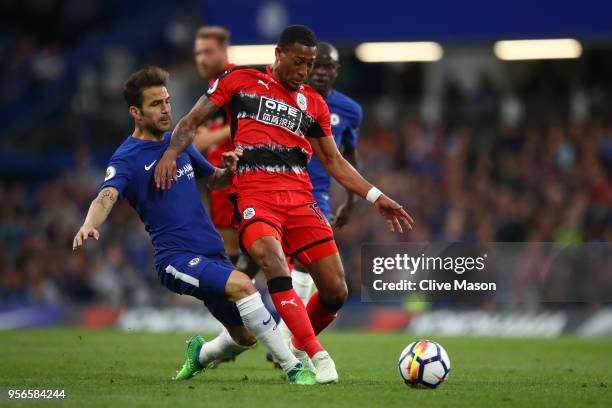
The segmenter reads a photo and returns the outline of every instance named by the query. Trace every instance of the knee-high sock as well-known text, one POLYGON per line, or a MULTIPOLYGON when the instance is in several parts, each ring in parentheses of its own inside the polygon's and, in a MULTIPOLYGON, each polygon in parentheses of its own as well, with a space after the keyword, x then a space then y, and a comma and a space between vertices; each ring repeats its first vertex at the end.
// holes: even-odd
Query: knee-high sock
MULTIPOLYGON (((293 269, 291 273, 292 280, 292 284, 295 291, 305 305, 307 304, 309 299, 312 292, 313 281, 310 274, 293 269)), ((279 329, 285 338, 290 338, 292 334, 285 322, 281 319, 278 325, 279 329)))
POLYGON ((209 342, 206 342, 202 347, 199 354, 199 361, 202 366, 205 367, 212 362, 219 359, 234 357, 249 349, 250 347, 240 345, 232 339, 228 331, 224 328, 219 334, 219 335, 209 342))
POLYGON ((307 307, 308 314, 314 331, 317 335, 322 331, 330 324, 334 321, 337 316, 337 312, 331 312, 321 302, 319 293, 317 290, 312 296, 308 302, 307 307))
POLYGON ((311 357, 317 353, 324 350, 317 339, 309 319, 305 306, 295 291, 292 286, 291 277, 282 277, 274 278, 268 281, 268 286, 271 297, 278 312, 289 328, 293 335, 301 347, 300 349, 304 351, 311 357))
POLYGON ((277 329, 276 322, 263 304, 260 293, 257 292, 237 301, 236 305, 245 326, 267 349, 281 366, 285 372, 290 371, 299 362, 291 352, 288 347, 281 334, 277 329))

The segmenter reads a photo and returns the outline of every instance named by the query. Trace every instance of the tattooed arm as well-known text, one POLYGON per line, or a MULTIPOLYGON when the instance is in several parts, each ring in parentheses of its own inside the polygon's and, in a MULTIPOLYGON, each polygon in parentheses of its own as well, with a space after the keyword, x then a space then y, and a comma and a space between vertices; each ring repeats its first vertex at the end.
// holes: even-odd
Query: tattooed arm
POLYGON ((84 241, 91 237, 95 238, 97 241, 99 238, 98 228, 106 219, 117 200, 119 193, 114 187, 107 187, 102 189, 96 198, 92 202, 84 222, 73 240, 73 250, 75 250, 82 246, 84 241))
POLYGON ((171 189, 171 182, 177 180, 176 173, 176 159, 193 141, 199 126, 218 111, 218 107, 208 99, 206 95, 203 95, 187 115, 180 120, 174 130, 171 139, 170 144, 157 165, 155 171, 155 182, 157 189, 171 189))

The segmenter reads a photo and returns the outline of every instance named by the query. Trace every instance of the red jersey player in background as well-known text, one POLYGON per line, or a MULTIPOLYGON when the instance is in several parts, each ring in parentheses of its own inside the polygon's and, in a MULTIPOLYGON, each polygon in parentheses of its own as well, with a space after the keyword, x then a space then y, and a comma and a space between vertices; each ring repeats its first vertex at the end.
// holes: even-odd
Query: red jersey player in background
MULTIPOLYGON (((228 49, 230 37, 229 31, 222 27, 216 26, 204 26, 197 30, 194 43, 194 56, 199 75, 208 80, 210 85, 224 72, 235 66, 228 61, 228 49)), ((216 167, 220 167, 223 152, 235 150, 230 137, 230 130, 225 111, 220 111, 202 125, 198 127, 193 143, 197 150, 205 154, 209 162, 216 167)), ((234 264, 237 263, 239 251, 238 240, 236 231, 232 224, 233 206, 228 197, 231 187, 219 190, 210 190, 210 214, 214 225, 223 239, 227 253, 234 264)))
POLYGON ((263 73, 254 69, 236 68, 225 73, 215 81, 208 91, 176 126, 169 146, 156 168, 155 182, 158 189, 168 189, 176 178, 176 157, 193 142, 198 126, 214 115, 223 106, 231 113, 231 130, 234 143, 243 153, 233 183, 238 195, 236 206, 241 218, 239 236, 241 246, 258 264, 266 276, 270 294, 277 310, 293 334, 292 343, 295 352, 313 362, 317 381, 321 383, 338 382, 338 376, 333 361, 315 336, 334 320, 347 295, 343 269, 330 225, 320 212, 311 194, 312 188, 306 167, 313 151, 327 172, 347 189, 373 203, 392 231, 403 232, 402 224, 411 229, 413 220, 399 205, 363 178, 341 155, 332 136, 329 110, 320 94, 304 83, 313 66, 316 54, 316 36, 306 26, 289 26, 282 32, 275 51, 275 63, 263 73), (295 257, 310 273, 319 291, 308 301, 308 311, 293 288, 285 254, 295 257))

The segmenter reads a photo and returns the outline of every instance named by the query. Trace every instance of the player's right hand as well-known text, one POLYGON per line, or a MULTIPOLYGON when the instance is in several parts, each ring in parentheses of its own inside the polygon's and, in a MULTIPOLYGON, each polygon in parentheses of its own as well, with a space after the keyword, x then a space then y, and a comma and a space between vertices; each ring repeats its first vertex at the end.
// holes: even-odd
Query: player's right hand
POLYGON ((243 154, 243 150, 237 149, 233 151, 224 152, 222 155, 222 161, 223 167, 227 169, 232 172, 235 172, 237 169, 238 162, 240 158, 243 154))
POLYGON ((75 251, 83 245, 84 241, 88 239, 89 237, 93 237, 94 239, 99 240, 99 232, 95 227, 87 226, 83 225, 74 237, 72 249, 75 251))
POLYGON ((172 149, 167 149, 158 163, 155 169, 154 181, 157 189, 160 190, 170 189, 172 181, 178 181, 176 173, 177 173, 176 160, 177 156, 176 152, 172 149))
POLYGON ((396 202, 383 194, 378 198, 374 204, 375 207, 386 220, 388 226, 391 232, 396 232, 403 233, 402 223, 410 230, 413 228, 414 221, 410 215, 396 202))

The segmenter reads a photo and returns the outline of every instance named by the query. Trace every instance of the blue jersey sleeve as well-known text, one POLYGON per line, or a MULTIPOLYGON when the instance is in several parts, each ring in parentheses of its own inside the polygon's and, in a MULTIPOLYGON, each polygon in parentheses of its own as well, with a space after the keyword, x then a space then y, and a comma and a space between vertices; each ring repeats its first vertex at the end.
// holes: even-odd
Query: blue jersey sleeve
POLYGON ((185 151, 190 158, 194 172, 197 178, 207 177, 215 173, 216 168, 206 160, 202 154, 191 144, 185 151))
POLYGON ((115 187, 121 195, 122 195, 131 178, 132 172, 132 166, 130 165, 130 161, 124 158, 113 156, 109 162, 104 181, 99 185, 98 191, 99 191, 107 187, 115 187))
POLYGON ((361 125, 362 119, 362 110, 359 105, 355 103, 354 108, 354 114, 351 119, 350 124, 345 130, 342 136, 342 145, 351 148, 355 148, 358 140, 359 134, 359 129, 361 125))

